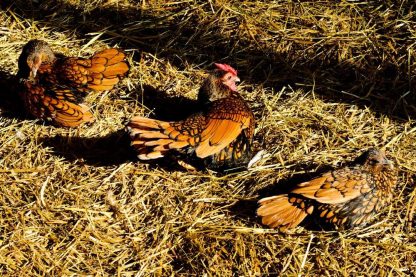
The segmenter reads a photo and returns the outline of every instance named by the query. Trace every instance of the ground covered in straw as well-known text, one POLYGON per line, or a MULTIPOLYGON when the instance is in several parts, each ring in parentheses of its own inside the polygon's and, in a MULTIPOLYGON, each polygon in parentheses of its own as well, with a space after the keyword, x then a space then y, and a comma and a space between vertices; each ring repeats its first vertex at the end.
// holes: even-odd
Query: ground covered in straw
POLYGON ((236 1, 54 0, 2 0, 0 14, 0 269, 2 275, 24 276, 85 274, 90 275, 233 275, 251 276, 264 274, 341 276, 346 275, 405 276, 416 272, 416 232, 414 228, 416 154, 415 95, 416 45, 416 8, 413 1, 269 1, 236 1), (257 121, 255 143, 257 150, 264 149, 271 154, 249 171, 222 175, 211 171, 187 172, 167 163, 142 163, 136 160, 129 147, 123 128, 133 114, 169 119, 180 118, 195 98, 199 87, 213 62, 227 62, 237 68, 243 81, 239 88, 255 113, 257 121), (346 164, 366 149, 373 146, 385 148, 400 168, 400 178, 393 203, 382 211, 379 222, 363 229, 338 232, 321 232, 307 226, 301 226, 288 235, 262 227, 255 215, 256 200, 277 188, 305 180, 329 168, 346 164), (70 55, 87 56, 102 48, 117 46, 126 48, 132 68, 130 75, 114 91, 91 94, 87 99, 97 121, 90 125, 71 130, 54 127, 26 117, 17 99, 14 75, 17 71, 17 58, 23 45, 32 38, 47 40, 55 51, 70 55))

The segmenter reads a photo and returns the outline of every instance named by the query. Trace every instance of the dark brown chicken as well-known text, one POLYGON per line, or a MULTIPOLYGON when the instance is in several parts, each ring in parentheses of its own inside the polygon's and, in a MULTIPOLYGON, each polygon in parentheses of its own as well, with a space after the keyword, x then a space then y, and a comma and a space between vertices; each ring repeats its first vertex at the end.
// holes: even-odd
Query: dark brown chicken
POLYGON ((350 167, 346 167, 326 173, 319 177, 310 181, 299 184, 287 194, 280 195, 264 198, 259 201, 260 206, 257 211, 258 215, 262 217, 262 223, 271 227, 278 228, 282 230, 295 227, 299 224, 309 215, 314 215, 329 223, 342 228, 349 228, 366 224, 384 207, 392 200, 392 192, 397 182, 397 172, 392 163, 386 157, 384 151, 371 149, 362 156, 364 161, 350 167))
POLYGON ((125 60, 125 55, 121 50, 112 48, 101 51, 95 54, 89 59, 70 57, 66 57, 58 54, 54 54, 49 46, 46 42, 38 40, 31 40, 24 47, 18 61, 19 66, 19 70, 17 75, 23 85, 20 91, 26 110, 35 117, 49 120, 54 124, 59 126, 74 127, 79 125, 84 122, 89 122, 93 120, 92 114, 88 110, 87 106, 80 104, 88 92, 110 90, 127 74, 129 67, 125 60))
POLYGON ((154 159, 163 157, 172 150, 189 154, 193 153, 197 158, 204 159, 206 165, 212 168, 227 167, 235 167, 247 163, 251 156, 251 147, 254 130, 254 116, 247 104, 237 92, 236 84, 239 80, 236 70, 225 64, 216 64, 216 69, 206 80, 200 90, 198 99, 202 106, 202 110, 181 121, 173 122, 165 122, 138 116, 133 118, 127 127, 132 140, 132 146, 137 150, 139 159, 144 160, 154 159))

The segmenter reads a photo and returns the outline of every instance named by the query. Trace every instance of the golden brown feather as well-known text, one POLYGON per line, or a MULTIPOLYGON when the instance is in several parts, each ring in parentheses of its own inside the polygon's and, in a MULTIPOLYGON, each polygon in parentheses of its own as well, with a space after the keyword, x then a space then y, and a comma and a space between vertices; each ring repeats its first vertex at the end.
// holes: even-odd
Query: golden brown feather
POLYGON ((50 92, 46 91, 44 87, 32 83, 28 81, 25 85, 27 89, 25 93, 21 94, 24 103, 30 113, 35 117, 48 120, 59 126, 68 127, 75 127, 85 122, 92 122, 93 118, 89 110, 85 105, 73 103, 69 100, 73 100, 72 92, 61 89, 56 89, 53 91, 54 97, 49 96, 50 92))
POLYGON ((188 153, 193 152, 196 157, 205 160, 210 167, 231 167, 248 162, 251 154, 251 146, 254 129, 254 116, 249 107, 236 91, 235 82, 239 80, 234 69, 226 65, 217 65, 217 70, 205 82, 200 92, 199 101, 205 104, 201 112, 192 115, 185 120, 174 122, 167 122, 141 117, 133 117, 127 127, 132 139, 132 145, 138 153, 139 159, 144 160, 154 159, 163 157, 172 150, 188 153))
POLYGON ((295 227, 309 215, 314 215, 329 223, 345 228, 363 225, 371 221, 375 214, 390 202, 392 198, 392 191, 397 182, 397 172, 393 165, 386 157, 384 151, 372 149, 364 154, 365 161, 350 167, 346 167, 326 173, 319 177, 310 181, 299 184, 287 194, 264 198, 259 201, 260 206, 257 211, 258 215, 262 217, 262 223, 273 228, 287 229, 295 227))
POLYGON ((18 62, 19 66, 18 76, 21 82, 20 94, 23 100, 26 110, 33 116, 51 121, 55 125, 67 127, 75 127, 83 123, 92 121, 92 114, 88 111, 88 107, 80 104, 88 91, 97 91, 110 90, 128 73, 129 67, 125 60, 125 55, 120 49, 107 49, 94 54, 90 59, 67 57, 54 53, 46 42, 38 40, 31 40, 24 46, 18 62))

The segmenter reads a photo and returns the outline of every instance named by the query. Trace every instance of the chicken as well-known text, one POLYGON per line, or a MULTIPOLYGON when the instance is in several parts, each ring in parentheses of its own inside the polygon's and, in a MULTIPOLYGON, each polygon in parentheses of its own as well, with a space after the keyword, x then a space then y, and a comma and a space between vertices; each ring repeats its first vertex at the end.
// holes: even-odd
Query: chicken
POLYGON ((317 178, 310 181, 299 184, 287 194, 280 195, 264 198, 259 201, 260 206, 257 211, 258 215, 262 217, 262 223, 271 227, 283 230, 293 228, 302 222, 309 214, 320 218, 325 222, 332 224, 339 228, 349 228, 364 225, 373 219, 375 214, 391 202, 393 190, 397 182, 397 172, 392 162, 387 159, 383 151, 371 149, 362 155, 363 161, 359 162, 352 166, 328 172, 317 178))
POLYGON ((21 83, 21 88, 19 92, 26 109, 32 116, 43 119, 49 120, 55 125, 67 127, 75 127, 85 122, 90 122, 94 120, 87 106, 80 104, 88 92, 93 91, 102 91, 111 89, 129 72, 129 66, 125 60, 125 55, 121 50, 113 48, 104 50, 95 54, 89 59, 71 57, 67 57, 58 54, 54 54, 49 46, 46 42, 38 40, 31 40, 24 46, 18 61, 19 70, 17 75, 21 83))
POLYGON ((199 92, 198 100, 201 104, 201 111, 196 113, 181 121, 167 122, 137 116, 132 118, 127 127, 132 140, 131 144, 137 152, 139 160, 149 160, 163 157, 174 150, 180 153, 185 153, 203 160, 205 165, 211 168, 226 168, 242 166, 248 162, 251 156, 251 149, 255 123, 254 116, 248 105, 238 93, 236 84, 239 80, 236 70, 227 64, 216 64, 216 70, 206 79, 199 92))

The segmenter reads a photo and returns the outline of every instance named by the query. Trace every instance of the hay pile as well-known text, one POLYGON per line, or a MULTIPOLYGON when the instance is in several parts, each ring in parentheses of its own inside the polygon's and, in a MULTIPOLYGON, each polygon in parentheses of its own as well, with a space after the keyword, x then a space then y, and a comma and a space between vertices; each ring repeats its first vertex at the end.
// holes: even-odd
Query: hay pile
POLYGON ((378 2, 318 1, 294 3, 286 1, 220 1, 52 0, 41 1, 1 1, 0 24, 0 269, 1 275, 150 275, 257 275, 264 274, 341 276, 348 275, 404 276, 416 271, 416 232, 414 228, 416 154, 415 99, 416 17, 414 4, 411 0, 378 2), (227 62, 236 67, 243 82, 240 86, 241 93, 249 102, 257 118, 256 147, 272 154, 250 171, 221 175, 211 172, 188 173, 164 163, 148 164, 135 160, 123 131, 124 125, 133 114, 177 120, 195 96, 213 61, 227 62), (385 147, 402 171, 394 202, 381 213, 379 222, 365 229, 339 232, 320 232, 301 227, 288 235, 262 227, 255 216, 256 200, 263 194, 352 160, 363 150, 373 146, 385 147), (93 93, 87 98, 97 120, 94 124, 71 130, 44 125, 41 121, 26 118, 22 112, 14 88, 17 58, 23 45, 31 38, 45 39, 55 51, 69 55, 88 56, 104 47, 119 46, 127 49, 132 67, 130 76, 111 92, 93 93))

